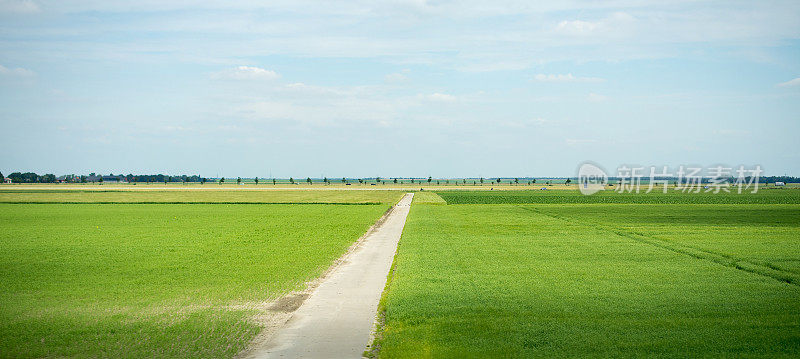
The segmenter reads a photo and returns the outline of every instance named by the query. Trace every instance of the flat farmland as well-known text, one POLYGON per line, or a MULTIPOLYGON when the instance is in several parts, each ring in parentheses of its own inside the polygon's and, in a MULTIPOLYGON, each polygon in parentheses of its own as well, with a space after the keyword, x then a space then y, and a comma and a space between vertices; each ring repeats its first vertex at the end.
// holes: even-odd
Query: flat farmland
POLYGON ((611 190, 602 191, 590 196, 583 195, 573 187, 559 190, 517 190, 471 191, 467 190, 435 191, 449 204, 593 204, 614 203, 645 204, 780 204, 800 204, 800 190, 788 189, 763 189, 756 193, 712 193, 704 191, 700 193, 686 193, 670 188, 667 193, 663 193, 657 189, 650 193, 618 193, 611 190))
POLYGON ((529 204, 537 193, 437 192, 449 203, 477 203, 479 198, 491 198, 488 204, 416 204, 412 209, 397 253, 394 270, 381 304, 384 320, 374 353, 383 358, 442 357, 728 357, 796 357, 800 351, 800 270, 800 211, 795 191, 775 191, 730 201, 653 196, 642 203, 631 204, 624 194, 613 204, 614 193, 607 194, 610 204, 529 204))
POLYGON ((277 204, 294 203, 395 204, 405 192, 388 190, 262 190, 231 189, 223 187, 217 190, 210 184, 210 189, 168 187, 164 189, 112 189, 106 190, 98 189, 84 190, 71 188, 67 189, 38 189, 34 186, 26 186, 21 189, 0 189, 0 203, 192 203, 196 204, 211 203, 270 203, 277 204))
MULTIPOLYGON (((231 357, 244 348, 261 328, 250 319, 265 303, 291 291, 303 289, 306 282, 319 276, 388 209, 389 205, 245 204, 5 204, 0 207, 0 357, 231 357)), ((384 194, 354 195, 345 201, 385 201, 384 194)), ((87 194, 39 193, 43 196, 82 196, 87 194)), ((303 200, 282 193, 280 198, 303 200)), ((120 193, 103 193, 99 196, 116 196, 120 193)))

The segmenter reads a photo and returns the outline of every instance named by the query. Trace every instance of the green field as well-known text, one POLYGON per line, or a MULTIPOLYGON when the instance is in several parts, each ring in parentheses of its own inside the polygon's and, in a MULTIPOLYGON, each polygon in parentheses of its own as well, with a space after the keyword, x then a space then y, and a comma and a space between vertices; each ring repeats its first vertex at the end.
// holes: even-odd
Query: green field
MULTIPOLYGON (((290 291, 304 288, 304 283, 317 277, 383 214, 388 205, 154 204, 0 204, 0 357, 231 357, 246 346, 260 328, 250 318, 263 303, 290 291)), ((348 201, 390 201, 386 193, 353 193, 356 197, 343 198, 348 201)), ((329 193, 318 193, 324 200, 339 201, 344 197, 326 197, 329 193)), ((306 201, 307 197, 298 198, 281 194, 279 198, 306 201)), ((75 194, 44 194, 73 198, 75 194)), ((103 193, 99 196, 116 196, 120 193, 103 193)), ((273 194, 257 200, 274 200, 273 194)))
POLYGON ((436 191, 448 204, 592 204, 615 203, 646 204, 733 204, 737 203, 748 204, 800 204, 800 190, 786 189, 762 189, 754 194, 748 192, 740 194, 736 193, 712 193, 708 192, 694 193, 685 193, 671 189, 666 193, 655 191, 648 193, 619 193, 608 190, 587 196, 574 189, 568 190, 513 190, 491 191, 436 191))
POLYGON ((94 190, 68 189, 62 190, 37 189, 33 186, 29 186, 24 189, 0 189, 0 203, 193 203, 197 204, 210 203, 272 203, 276 204, 295 203, 386 204, 395 204, 405 192, 388 190, 270 190, 238 189, 216 189, 212 186, 208 189, 199 188, 181 189, 177 188, 141 190, 124 189, 94 190))
MULTIPOLYGON (((417 191, 381 305, 383 321, 373 354, 386 358, 447 357, 687 357, 796 357, 800 351, 800 190, 763 190, 756 194, 619 194, 609 191, 586 197, 573 190, 545 191, 450 191, 417 191)), ((318 277, 402 195, 403 191, 305 190, 56 190, 31 188, 0 191, 0 357, 231 357, 245 348, 261 327, 253 319, 266 304, 318 277)))
POLYGON ((597 197, 613 204, 573 204, 575 196, 526 191, 514 192, 437 192, 449 203, 490 203, 495 204, 439 205, 418 203, 413 206, 395 260, 394 270, 381 305, 384 317, 376 352, 381 358, 451 357, 796 357, 800 351, 800 210, 796 190, 775 191, 749 196, 718 199, 685 199, 672 194, 632 200, 626 195, 604 194, 597 197), (532 204, 542 199, 551 203, 560 200, 569 204, 532 204))

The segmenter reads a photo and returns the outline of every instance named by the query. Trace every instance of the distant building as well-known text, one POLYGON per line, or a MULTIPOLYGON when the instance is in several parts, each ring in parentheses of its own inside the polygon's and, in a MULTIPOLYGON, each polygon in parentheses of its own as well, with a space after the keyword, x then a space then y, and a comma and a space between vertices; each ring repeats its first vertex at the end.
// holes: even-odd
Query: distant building
POLYGON ((775 186, 785 186, 785 182, 775 182, 775 186))
POLYGON ((4 183, 9 184, 13 183, 12 182, 12 180, 10 178, 6 177, 4 179, 4 183))

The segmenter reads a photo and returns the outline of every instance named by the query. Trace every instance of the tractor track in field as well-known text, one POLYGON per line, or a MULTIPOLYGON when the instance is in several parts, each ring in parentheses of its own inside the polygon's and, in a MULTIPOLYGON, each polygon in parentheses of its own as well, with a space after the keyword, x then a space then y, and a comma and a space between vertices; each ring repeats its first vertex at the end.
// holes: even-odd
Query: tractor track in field
POLYGON ((570 223, 585 225, 589 224, 594 228, 613 233, 619 236, 676 253, 689 256, 697 259, 709 261, 730 268, 774 279, 795 286, 800 286, 800 275, 783 270, 768 263, 762 263, 747 259, 715 252, 705 249, 675 243, 670 241, 644 234, 592 222, 578 221, 568 217, 547 213, 533 207, 519 206, 521 209, 570 223))

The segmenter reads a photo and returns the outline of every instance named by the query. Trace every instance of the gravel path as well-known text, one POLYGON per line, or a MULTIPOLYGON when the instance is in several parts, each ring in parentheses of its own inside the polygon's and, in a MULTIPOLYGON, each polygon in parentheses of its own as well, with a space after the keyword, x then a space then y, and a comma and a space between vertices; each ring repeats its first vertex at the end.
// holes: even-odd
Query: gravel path
POLYGON ((282 328, 280 328, 264 346, 253 351, 248 357, 255 358, 361 358, 374 328, 378 305, 412 201, 413 193, 408 193, 402 198, 379 228, 363 240, 362 244, 313 291, 282 328))

